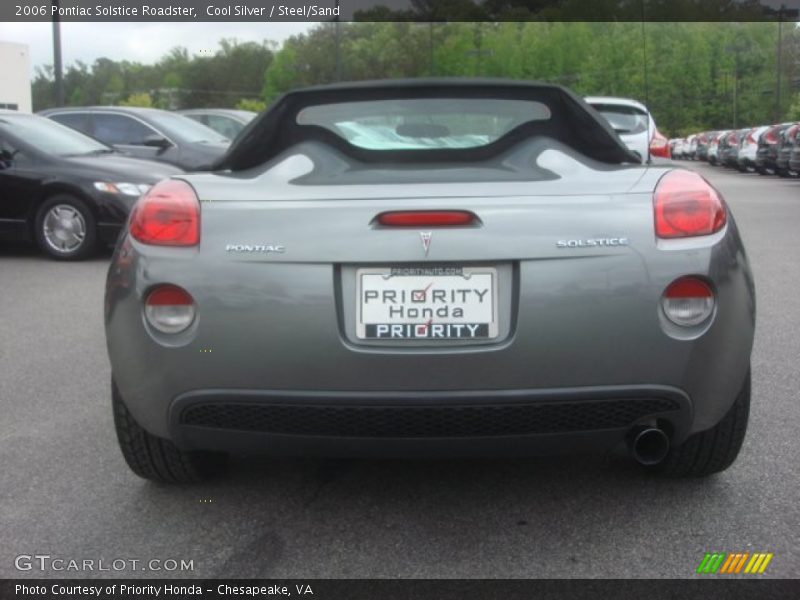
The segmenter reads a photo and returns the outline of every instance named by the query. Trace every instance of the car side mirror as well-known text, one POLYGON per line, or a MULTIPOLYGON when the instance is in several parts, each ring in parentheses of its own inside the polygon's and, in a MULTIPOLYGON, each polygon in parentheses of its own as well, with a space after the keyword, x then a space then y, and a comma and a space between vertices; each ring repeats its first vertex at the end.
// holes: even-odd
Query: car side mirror
POLYGON ((13 152, 6 149, 0 149, 0 170, 4 170, 13 166, 14 158, 17 152, 15 151, 13 152))
POLYGON ((165 138, 161 136, 156 134, 146 136, 143 140, 143 145, 150 147, 154 147, 159 148, 163 150, 171 146, 171 143, 165 138))

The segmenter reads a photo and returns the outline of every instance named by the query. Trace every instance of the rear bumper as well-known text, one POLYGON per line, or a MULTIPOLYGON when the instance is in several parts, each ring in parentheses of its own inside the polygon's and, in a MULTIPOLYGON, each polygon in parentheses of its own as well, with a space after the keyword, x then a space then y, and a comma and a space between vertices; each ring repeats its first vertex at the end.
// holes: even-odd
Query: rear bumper
MULTIPOLYGON (((293 448, 303 453, 338 445, 348 435, 317 435, 309 430, 265 431, 181 422, 183 406, 210 400, 217 404, 318 405, 322 408, 396 403, 404 410, 419 403, 458 404, 472 398, 494 405, 571 402, 574 390, 600 401, 612 401, 632 388, 645 399, 664 386, 691 400, 691 410, 681 408, 675 435, 682 435, 684 416, 690 433, 710 429, 727 413, 748 370, 754 330, 755 302, 752 276, 732 217, 725 230, 713 238, 662 247, 641 242, 618 250, 491 263, 507 275, 501 315, 502 335, 491 343, 457 346, 373 344, 354 340, 355 288, 354 265, 198 258, 199 254, 154 248, 140 249, 128 237, 119 245, 109 270, 106 298, 106 327, 110 364, 120 392, 137 423, 156 436, 174 439, 187 447, 293 448), (670 326, 659 307, 663 291, 678 275, 697 274, 712 282, 718 301, 713 318, 700 330, 687 333, 670 326), (190 330, 168 340, 150 330, 144 319, 141 302, 149 287, 166 281, 190 290, 200 310, 190 330)), ((527 431, 514 444, 536 448, 544 436, 583 440, 587 435, 609 442, 620 441, 635 419, 605 430, 527 431)), ((471 436, 468 431, 441 441, 447 447, 458 445, 458 438, 475 441, 474 448, 498 446, 501 436, 471 436)), ((430 443, 418 437, 396 441, 390 436, 374 442, 378 446, 399 446, 410 450, 430 443)), ((371 444, 367 436, 358 439, 360 449, 371 444)), ((642 208, 652 220, 652 207, 642 208)))
POLYGON ((693 409, 689 396, 677 389, 665 386, 609 386, 566 389, 439 392, 305 392, 229 390, 203 390, 180 395, 170 406, 170 436, 181 448, 284 455, 389 456, 465 456, 509 454, 525 455, 608 449, 623 441, 630 429, 639 424, 658 422, 676 444, 684 440, 690 431, 693 409))
POLYGON ((759 151, 756 157, 756 164, 758 167, 769 168, 774 168, 776 162, 777 156, 773 153, 759 151))

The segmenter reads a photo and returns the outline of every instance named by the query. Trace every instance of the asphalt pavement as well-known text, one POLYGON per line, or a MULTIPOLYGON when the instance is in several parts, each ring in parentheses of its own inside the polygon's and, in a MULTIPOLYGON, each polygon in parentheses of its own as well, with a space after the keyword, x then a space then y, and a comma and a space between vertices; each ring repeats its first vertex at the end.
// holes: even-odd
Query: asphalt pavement
POLYGON ((0 577, 256 577, 260 578, 363 577, 542 577, 692 577, 705 552, 770 552, 775 554, 763 577, 800 577, 800 251, 800 181, 737 173, 690 163, 722 190, 739 224, 753 266, 757 290, 757 329, 753 360, 752 420, 739 460, 725 473, 702 480, 663 480, 647 477, 624 455, 499 460, 393 461, 374 460, 236 459, 228 476, 210 483, 184 487, 158 485, 138 479, 127 468, 117 446, 110 407, 109 370, 102 324, 102 300, 108 254, 84 263, 54 263, 27 246, 0 246, 0 557, 0 577), (47 555, 65 570, 39 569, 37 561, 17 556, 47 555), (92 572, 68 570, 71 561, 94 560, 92 572), (192 571, 167 571, 172 561, 191 561, 192 571), (161 571, 141 570, 152 559, 160 561, 161 571))

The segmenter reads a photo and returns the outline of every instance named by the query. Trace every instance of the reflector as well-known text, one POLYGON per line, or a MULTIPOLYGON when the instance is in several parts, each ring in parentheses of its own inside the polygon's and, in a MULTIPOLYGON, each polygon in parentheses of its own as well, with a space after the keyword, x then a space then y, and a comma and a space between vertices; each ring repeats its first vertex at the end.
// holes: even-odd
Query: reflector
POLYGON ((713 291, 707 283, 697 277, 685 277, 675 281, 668 286, 663 295, 662 304, 664 312, 668 319, 677 325, 687 327, 698 325, 708 319, 712 313, 715 302, 713 291))
POLYGON ((194 303, 193 299, 187 291, 177 286, 171 285, 163 285, 153 290, 147 297, 146 304, 152 306, 175 305, 189 305, 194 303))
POLYGON ((686 277, 678 280, 672 283, 665 292, 665 296, 669 298, 678 298, 697 297, 701 298, 712 297, 713 293, 711 289, 706 283, 699 279, 690 277, 686 277))
POLYGON ((166 284, 153 289, 147 296, 145 300, 145 315, 149 324, 159 332, 171 334, 178 333, 188 328, 195 318, 196 309, 192 296, 184 289, 174 285, 166 284))

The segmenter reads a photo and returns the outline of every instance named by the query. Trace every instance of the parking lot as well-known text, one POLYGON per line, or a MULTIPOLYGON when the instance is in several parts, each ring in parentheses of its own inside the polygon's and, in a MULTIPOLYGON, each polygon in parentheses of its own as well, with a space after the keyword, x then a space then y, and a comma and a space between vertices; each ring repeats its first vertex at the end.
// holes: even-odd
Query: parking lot
POLYGON ((93 573, 100 576, 257 577, 691 577, 706 551, 775 553, 764 577, 800 576, 800 435, 800 379, 797 374, 800 337, 800 181, 746 174, 690 163, 722 190, 741 228, 756 279, 758 316, 753 362, 753 396, 750 426, 741 456, 729 471, 705 480, 660 480, 646 477, 626 455, 498 460, 424 461, 237 459, 226 478, 195 486, 162 486, 140 480, 128 470, 118 449, 110 410, 108 365, 102 323, 103 286, 109 255, 74 264, 50 261, 28 246, 0 246, 2 344, 0 348, 0 458, 0 577, 85 576, 85 572, 16 570, 15 556, 44 554, 65 559, 193 561, 189 572, 141 571, 141 567, 93 573))

